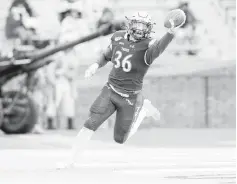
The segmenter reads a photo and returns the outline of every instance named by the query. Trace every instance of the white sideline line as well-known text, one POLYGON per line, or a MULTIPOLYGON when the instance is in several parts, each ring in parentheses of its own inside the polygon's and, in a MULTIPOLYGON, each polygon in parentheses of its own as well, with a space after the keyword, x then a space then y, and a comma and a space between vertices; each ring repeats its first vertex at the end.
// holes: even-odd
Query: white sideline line
MULTIPOLYGON (((178 163, 166 162, 147 162, 139 163, 139 161, 137 162, 128 162, 108 161, 100 161, 100 162, 92 160, 88 160, 87 162, 83 161, 79 164, 76 165, 79 167, 103 167, 101 168, 108 167, 159 167, 163 166, 172 167, 177 167, 181 168, 190 167, 194 168, 197 167, 206 167, 204 168, 213 167, 213 168, 220 167, 228 167, 233 168, 235 167, 235 163, 225 162, 221 162, 207 163, 209 162, 203 163, 192 163, 182 162, 178 163)), ((32 162, 31 163, 31 164, 38 165, 42 165, 42 163, 32 162)), ((30 166, 29 163, 27 164, 24 165, 30 166)), ((13 166, 12 165, 8 163, 9 166, 13 166)), ((51 162, 50 162, 51 164, 53 163, 51 162)), ((48 164, 49 163, 45 164, 48 165, 48 164)))
POLYGON ((142 173, 149 172, 192 172, 196 171, 207 172, 234 172, 235 174, 235 168, 224 167, 222 168, 213 168, 209 167, 211 168, 178 168, 176 169, 172 168, 156 169, 147 169, 131 170, 125 169, 122 171, 129 172, 135 172, 137 173, 138 171, 142 173))
MULTIPOLYGON (((149 155, 138 155, 134 156, 135 153, 131 154, 127 154, 115 153, 107 152, 106 154, 102 154, 97 152, 91 153, 86 153, 88 152, 84 153, 83 152, 83 156, 86 160, 90 159, 97 160, 109 160, 126 161, 137 162, 135 161, 144 162, 172 162, 177 163, 181 162, 198 163, 204 162, 207 163, 236 163, 236 159, 227 155, 224 155, 220 157, 204 156, 183 157, 168 155, 158 155, 155 157, 149 157, 149 155)), ((0 160, 4 159, 11 158, 11 157, 15 159, 20 160, 27 158, 28 159, 63 159, 69 157, 70 153, 70 152, 63 153, 57 152, 59 153, 32 153, 34 154, 28 153, 8 153, 10 152, 2 153, 0 151, 0 160)))
POLYGON ((227 173, 235 175, 235 170, 234 168, 230 168, 226 167, 228 168, 195 168, 175 169, 169 168, 171 169, 146 169, 132 170, 126 169, 122 170, 118 170, 115 172, 120 172, 130 174, 146 174, 150 175, 166 173, 185 173, 187 175, 189 173, 196 173, 196 172, 208 174, 207 172, 211 173, 212 174, 223 173, 227 173))
MULTIPOLYGON (((235 155, 235 150, 234 146, 233 148, 141 148, 139 149, 131 147, 123 147, 122 149, 120 148, 113 147, 109 148, 101 148, 89 150, 87 151, 94 151, 105 152, 109 151, 111 152, 122 151, 138 153, 146 153, 153 154, 153 155, 158 153, 161 154, 166 154, 175 155, 179 154, 182 156, 193 154, 196 154, 201 155, 199 154, 206 155, 207 150, 210 153, 212 153, 215 155, 221 155, 226 153, 235 155)), ((65 152, 69 150, 67 149, 2 149, 0 152, 46 152, 56 152, 60 151, 61 152, 65 152)))
MULTIPOLYGON (((195 162, 197 163, 191 162, 193 163, 185 162, 176 163, 168 162, 142 162, 136 161, 138 162, 134 162, 126 161, 128 162, 111 161, 105 160, 107 161, 101 161, 89 160, 87 161, 83 160, 83 161, 76 163, 76 167, 81 168, 101 168, 99 169, 108 168, 133 168, 138 169, 140 168, 157 169, 160 167, 172 167, 172 169, 177 168, 181 170, 188 168, 193 169, 209 169, 207 168, 214 169, 218 169, 227 168, 235 170, 235 163, 231 162, 218 162, 214 163, 202 162, 203 163, 195 162)), ((47 166, 51 165, 55 163, 55 161, 45 163, 33 161, 26 164, 22 165, 21 164, 21 163, 15 162, 16 163, 21 165, 10 165, 8 162, 4 164, 4 161, 2 164, 0 168, 0 169, 7 168, 24 168, 24 167, 28 168, 47 166)))
MULTIPOLYGON (((85 163, 75 164, 79 167, 99 167, 103 168, 116 167, 127 167, 131 168, 136 167, 134 168, 143 167, 151 167, 168 166, 172 166, 179 167, 179 169, 182 169, 186 167, 194 169, 191 167, 206 166, 210 166, 205 168, 205 169, 208 168, 219 169, 221 168, 216 168, 216 166, 222 166, 217 163, 217 164, 199 163, 193 163, 189 165, 187 165, 187 163, 180 164, 166 163, 158 163, 160 162, 154 163, 147 163, 129 162, 126 163, 112 162, 109 163, 103 162, 96 163, 95 162, 91 163, 85 163)), ((235 164, 233 163, 231 164, 227 163, 230 165, 225 165, 226 168, 235 168, 235 164)), ((201 168, 195 168, 198 169, 203 169, 201 168)))
MULTIPOLYGON (((131 163, 114 163, 116 162, 108 163, 104 163, 100 162, 102 163, 85 163, 75 164, 75 167, 71 169, 86 169, 84 168, 91 169, 110 169, 114 171, 139 172, 208 172, 206 171, 215 172, 235 172, 235 166, 234 164, 229 166, 218 166, 218 167, 210 165, 206 165, 209 167, 199 167, 195 165, 175 165, 164 163, 166 164, 143 164, 135 163, 137 164, 131 163), (163 168, 164 166, 170 168, 163 168)), ((43 165, 45 164, 41 163, 37 165, 27 165, 29 164, 13 166, 9 165, 8 165, 0 167, 0 171, 8 170, 10 171, 15 169, 26 170, 24 169, 29 169, 33 170, 39 168, 44 169, 51 168, 54 166, 56 167, 57 163, 48 165, 50 164, 43 165)))
MULTIPOLYGON (((101 150, 95 149, 97 150, 86 150, 84 154, 87 157, 92 157, 96 158, 101 157, 99 158, 110 157, 108 158, 121 157, 126 156, 125 159, 130 159, 134 160, 135 159, 156 160, 156 161, 163 160, 187 160, 206 161, 204 160, 211 161, 216 161, 214 160, 223 161, 235 161, 236 159, 234 153, 230 152, 219 153, 215 152, 216 153, 205 152, 205 154, 200 154, 196 152, 185 155, 181 154, 175 154, 175 151, 171 154, 167 153, 162 153, 154 151, 148 152, 140 152, 132 150, 127 150, 121 149, 123 150, 115 149, 105 149, 101 150)), ((20 156, 41 157, 64 157, 69 156, 70 153, 69 150, 30 150, 32 149, 26 150, 13 150, 10 149, 6 150, 0 150, 0 155, 5 156, 12 156, 16 155, 19 157, 20 156)))

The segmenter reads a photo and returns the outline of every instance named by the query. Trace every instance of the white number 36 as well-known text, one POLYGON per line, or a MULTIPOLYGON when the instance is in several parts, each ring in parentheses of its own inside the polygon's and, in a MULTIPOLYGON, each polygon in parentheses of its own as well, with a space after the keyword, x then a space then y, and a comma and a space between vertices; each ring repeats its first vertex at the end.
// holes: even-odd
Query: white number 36
POLYGON ((129 60, 132 56, 132 54, 128 55, 121 61, 120 60, 122 56, 122 52, 120 51, 116 51, 115 55, 116 55, 115 59, 114 59, 116 63, 114 66, 116 68, 118 68, 122 66, 122 68, 124 72, 127 72, 131 71, 132 65, 130 61, 129 60))

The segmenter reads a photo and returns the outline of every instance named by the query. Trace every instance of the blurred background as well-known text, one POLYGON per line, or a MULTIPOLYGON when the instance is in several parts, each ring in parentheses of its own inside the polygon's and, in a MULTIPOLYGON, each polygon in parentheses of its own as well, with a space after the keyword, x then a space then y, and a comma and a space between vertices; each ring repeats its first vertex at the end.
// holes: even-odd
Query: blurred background
MULTIPOLYGON (((140 129, 151 129, 156 127, 167 128, 236 128, 236 120, 235 108, 236 100, 236 17, 236 0, 207 0, 203 1, 193 0, 182 1, 178 0, 122 0, 7 0, 1 0, 0 7, 0 50, 2 57, 11 54, 13 50, 20 50, 24 52, 34 52, 45 48, 72 41, 78 38, 95 32, 102 26, 116 21, 122 23, 126 21, 125 16, 129 16, 135 11, 145 10, 150 14, 155 22, 153 37, 159 39, 166 31, 163 25, 166 14, 171 10, 177 8, 183 9, 187 17, 187 21, 178 32, 173 41, 163 54, 155 61, 145 78, 144 85, 144 95, 160 110, 162 125, 149 118, 141 125, 140 129)), ((3 92, 12 91, 20 91, 27 94, 35 105, 30 109, 34 115, 23 120, 20 114, 18 117, 3 115, 2 121, 3 131, 7 133, 19 132, 19 122, 36 124, 25 131, 21 128, 20 132, 29 133, 27 132, 43 133, 47 130, 70 129, 80 129, 87 117, 89 108, 105 83, 112 65, 109 64, 103 68, 90 80, 83 80, 85 69, 91 64, 95 62, 102 50, 108 46, 112 34, 108 34, 79 45, 73 48, 58 53, 48 58, 52 62, 34 72, 17 76, 1 86, 3 92)), ((104 123, 101 128, 109 129, 113 127, 114 115, 104 123)), ((125 29, 121 26, 111 31, 125 29)))

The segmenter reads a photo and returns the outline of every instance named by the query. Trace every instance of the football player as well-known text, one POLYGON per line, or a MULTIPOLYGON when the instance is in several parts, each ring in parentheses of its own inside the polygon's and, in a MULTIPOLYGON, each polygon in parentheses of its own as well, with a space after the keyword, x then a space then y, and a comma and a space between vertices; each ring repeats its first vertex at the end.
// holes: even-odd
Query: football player
POLYGON ((109 76, 107 84, 103 88, 100 94, 90 108, 90 114, 83 127, 78 134, 75 140, 75 143, 72 148, 72 154, 68 163, 58 167, 73 166, 79 153, 82 153, 88 141, 101 124, 112 115, 115 111, 117 112, 114 130, 114 138, 115 142, 122 144, 135 133, 142 121, 147 116, 151 116, 159 118, 159 112, 151 105, 150 101, 146 100, 141 94, 144 77, 154 60, 162 54, 174 37, 174 32, 179 26, 175 27, 173 19, 169 20, 172 28, 169 28, 167 33, 159 40, 153 39, 150 36, 154 24, 152 21, 150 16, 145 12, 138 12, 130 18, 127 18, 128 22, 128 26, 127 30, 115 32, 111 39, 111 43, 106 50, 101 56, 96 63, 93 64, 86 70, 85 75, 86 78, 91 77, 100 68, 106 65, 110 61, 114 64, 109 76))

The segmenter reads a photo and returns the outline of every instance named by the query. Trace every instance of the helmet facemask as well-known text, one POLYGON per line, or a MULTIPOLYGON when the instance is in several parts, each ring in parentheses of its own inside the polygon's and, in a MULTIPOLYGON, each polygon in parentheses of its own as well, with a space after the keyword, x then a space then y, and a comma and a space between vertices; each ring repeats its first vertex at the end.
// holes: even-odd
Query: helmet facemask
POLYGON ((154 23, 151 22, 151 20, 145 17, 140 16, 138 12, 138 16, 134 16, 130 19, 129 19, 126 17, 128 20, 128 32, 133 38, 137 40, 141 40, 144 39, 149 38, 150 34, 152 31, 152 30, 154 23))

